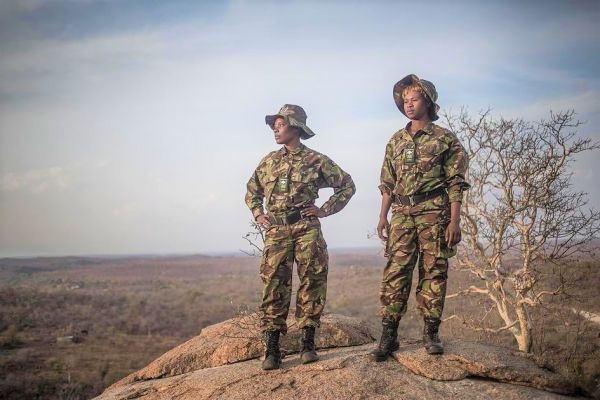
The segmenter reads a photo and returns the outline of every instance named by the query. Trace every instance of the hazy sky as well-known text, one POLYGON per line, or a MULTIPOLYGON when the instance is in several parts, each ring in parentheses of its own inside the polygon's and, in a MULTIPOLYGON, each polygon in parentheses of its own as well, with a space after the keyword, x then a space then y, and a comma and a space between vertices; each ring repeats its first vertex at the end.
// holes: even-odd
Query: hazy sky
MULTIPOLYGON (((356 180, 357 193, 344 211, 321 221, 329 247, 375 246, 379 243, 367 237, 377 222, 380 197, 377 187, 385 145, 390 136, 407 122, 392 101, 392 84, 411 72, 436 83, 442 110, 457 110, 464 105, 474 112, 491 106, 495 115, 539 119, 549 112, 574 108, 585 124, 580 134, 599 139, 600 1, 436 2, 315 2, 79 1, 5 0, 0 2, 0 256, 35 255, 206 252, 236 251, 246 247, 242 238, 252 217, 244 204, 245 184, 258 162, 268 151, 278 148, 263 118, 285 103, 301 104, 308 113, 308 125, 318 134, 305 144, 330 156, 356 180)), ((590 193, 592 205, 600 208, 599 152, 583 157, 575 167, 576 186, 590 193)), ((332 192, 323 191, 318 205, 332 192)))

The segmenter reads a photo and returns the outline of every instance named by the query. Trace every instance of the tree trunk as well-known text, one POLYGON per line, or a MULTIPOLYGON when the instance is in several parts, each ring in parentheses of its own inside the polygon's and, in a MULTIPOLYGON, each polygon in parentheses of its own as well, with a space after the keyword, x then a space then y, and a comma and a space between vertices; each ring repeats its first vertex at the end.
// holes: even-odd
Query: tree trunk
POLYGON ((515 309, 517 316, 519 322, 520 334, 515 337, 518 343, 519 350, 527 353, 531 353, 532 339, 532 334, 531 336, 532 326, 526 304, 516 305, 515 309))

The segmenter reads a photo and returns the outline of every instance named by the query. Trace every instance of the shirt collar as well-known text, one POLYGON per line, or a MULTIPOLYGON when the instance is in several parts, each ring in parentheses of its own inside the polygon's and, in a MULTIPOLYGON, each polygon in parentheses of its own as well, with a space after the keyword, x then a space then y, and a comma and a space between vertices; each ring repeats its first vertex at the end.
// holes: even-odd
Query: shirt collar
POLYGON ((282 147, 279 151, 282 156, 286 155, 289 153, 294 156, 299 155, 302 151, 306 149, 306 147, 304 144, 300 143, 298 147, 295 149, 290 151, 289 152, 285 146, 282 146, 282 147))
MULTIPOLYGON (((431 134, 433 131, 433 122, 429 121, 422 129, 421 128, 418 132, 420 131, 426 134, 431 134)), ((404 129, 405 129, 406 133, 410 135, 409 130, 409 128, 412 123, 412 121, 408 123, 404 129)))

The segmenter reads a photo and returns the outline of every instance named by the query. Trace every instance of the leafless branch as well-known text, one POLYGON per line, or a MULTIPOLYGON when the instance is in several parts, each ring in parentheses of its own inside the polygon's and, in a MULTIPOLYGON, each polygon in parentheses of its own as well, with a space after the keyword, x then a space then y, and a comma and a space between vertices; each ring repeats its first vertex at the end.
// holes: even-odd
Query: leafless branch
POLYGON ((532 324, 528 308, 542 304, 545 297, 565 293, 565 282, 560 275, 560 284, 552 288, 540 286, 542 271, 552 264, 568 264, 572 258, 586 251, 586 245, 600 236, 600 211, 587 208, 587 193, 572 190, 572 168, 576 154, 600 149, 600 142, 577 137, 577 130, 582 123, 575 119, 575 111, 550 112, 549 118, 532 123, 523 119, 493 118, 489 109, 472 116, 463 107, 458 114, 445 115, 446 124, 461 140, 469 156, 470 166, 466 178, 472 186, 463 199, 462 215, 464 241, 458 259, 458 269, 469 272, 485 283, 485 289, 473 286, 446 297, 451 298, 473 294, 483 295, 491 299, 505 326, 498 328, 484 328, 471 324, 475 330, 495 333, 508 330, 515 336, 521 350, 530 350, 532 324))
POLYGON ((240 249, 241 252, 249 256, 258 257, 262 256, 263 252, 264 236, 264 232, 261 226, 256 221, 251 221, 250 225, 252 229, 251 231, 246 233, 242 238, 247 241, 250 247, 250 251, 240 249))
POLYGON ((446 295, 446 299, 448 299, 460 296, 467 294, 473 294, 471 293, 480 294, 486 294, 486 295, 490 292, 486 289, 482 289, 474 286, 471 286, 467 289, 465 289, 455 293, 448 295, 446 295))

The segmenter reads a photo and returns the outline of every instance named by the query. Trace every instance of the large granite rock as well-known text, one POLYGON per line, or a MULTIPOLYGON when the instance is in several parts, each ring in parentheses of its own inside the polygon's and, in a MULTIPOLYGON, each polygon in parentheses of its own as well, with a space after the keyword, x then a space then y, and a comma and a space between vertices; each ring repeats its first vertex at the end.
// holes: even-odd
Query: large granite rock
MULTIPOLYGON (((133 382, 179 375, 200 369, 214 367, 260 357, 263 351, 257 314, 249 315, 232 319, 207 327, 197 336, 169 351, 142 369, 117 382, 112 386, 119 386, 133 382)), ((325 314, 321 320, 321 326, 318 331, 316 342, 317 347, 322 349, 334 347, 353 346, 371 343, 374 339, 365 323, 358 319, 334 314, 325 314)), ((288 334, 282 337, 282 348, 286 354, 300 351, 300 341, 301 333, 291 318, 288 322, 288 334)))
POLYGON ((548 391, 564 394, 573 394, 577 393, 577 388, 560 375, 538 367, 535 363, 520 352, 501 347, 473 342, 464 342, 456 341, 445 344, 445 354, 434 357, 427 354, 420 342, 413 343, 404 342, 402 347, 393 355, 396 360, 412 372, 431 379, 444 381, 459 380, 469 377, 489 378, 494 380, 538 388, 548 391))
POLYGON ((147 400, 178 399, 413 399, 481 399, 500 398, 510 400, 551 399, 566 399, 565 395, 576 395, 579 389, 559 375, 539 367, 530 359, 514 350, 479 343, 455 341, 446 344, 446 353, 438 357, 426 354, 420 341, 402 340, 400 349, 387 362, 375 363, 368 354, 376 347, 367 326, 357 319, 331 314, 323 317, 322 326, 318 333, 321 361, 302 366, 298 356, 300 332, 292 325, 282 344, 288 355, 284 360, 282 370, 262 371, 259 360, 262 350, 256 315, 252 314, 245 317, 226 321, 206 328, 196 337, 166 353, 144 368, 109 387, 98 399, 107 400, 143 398, 147 400))
POLYGON ((212 368, 207 368, 172 377, 133 383, 110 388, 97 398, 101 400, 121 400, 128 399, 165 400, 169 399, 188 400, 218 399, 247 400, 271 399, 275 400, 304 399, 334 400, 347 399, 440 400, 454 399, 485 400, 493 399, 522 400, 574 399, 565 396, 529 387, 500 382, 494 380, 465 378, 457 381, 437 381, 415 374, 393 359, 380 363, 373 362, 368 353, 374 348, 374 344, 353 347, 344 347, 321 351, 321 361, 312 364, 302 365, 297 354, 285 358, 282 370, 262 371, 258 359, 212 368))

